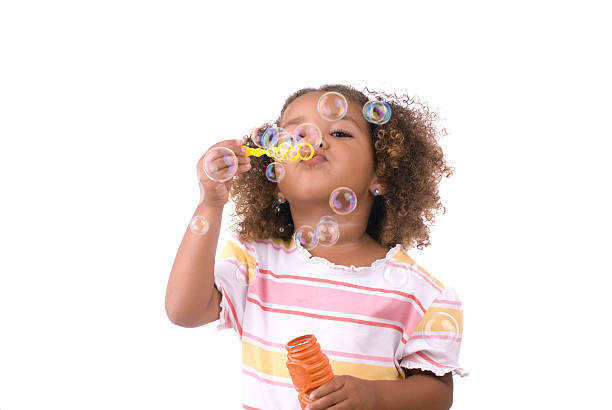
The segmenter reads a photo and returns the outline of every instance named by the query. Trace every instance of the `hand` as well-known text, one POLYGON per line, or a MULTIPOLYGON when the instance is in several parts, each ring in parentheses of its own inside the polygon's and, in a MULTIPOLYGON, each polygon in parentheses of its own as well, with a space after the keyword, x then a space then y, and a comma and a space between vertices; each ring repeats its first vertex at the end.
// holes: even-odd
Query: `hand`
MULTIPOLYGON (((203 169, 204 156, 212 149, 218 147, 224 147, 233 151, 237 158, 238 162, 238 167, 236 175, 247 171, 251 169, 250 158, 246 157, 246 154, 241 147, 244 141, 238 140, 224 140, 212 146, 198 161, 196 166, 199 179, 203 186, 205 191, 203 205, 218 208, 222 208, 228 200, 233 178, 224 182, 219 182, 209 179, 203 169)), ((220 169, 226 165, 220 160, 220 169)))
POLYGON ((361 379, 347 375, 340 375, 314 390, 311 395, 312 404, 306 407, 306 410, 321 410, 325 409, 340 410, 374 410, 377 402, 377 392, 372 381, 361 379))

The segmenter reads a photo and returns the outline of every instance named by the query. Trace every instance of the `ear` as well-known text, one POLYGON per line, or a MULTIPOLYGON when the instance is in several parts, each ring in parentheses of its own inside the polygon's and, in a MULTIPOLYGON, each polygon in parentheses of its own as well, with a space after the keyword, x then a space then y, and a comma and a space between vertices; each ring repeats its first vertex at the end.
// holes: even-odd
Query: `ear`
POLYGON ((378 177, 374 176, 372 180, 369 187, 369 191, 372 195, 377 196, 382 195, 385 193, 385 189, 382 184, 379 180, 378 177), (378 189, 378 193, 376 194, 375 195, 376 189, 378 189))

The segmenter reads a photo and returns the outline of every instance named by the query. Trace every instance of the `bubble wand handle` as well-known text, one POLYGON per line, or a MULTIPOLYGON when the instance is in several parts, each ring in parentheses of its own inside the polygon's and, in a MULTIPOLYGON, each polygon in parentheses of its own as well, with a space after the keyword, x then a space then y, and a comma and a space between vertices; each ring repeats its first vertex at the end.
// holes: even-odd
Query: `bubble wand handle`
POLYGON ((298 397, 302 410, 312 402, 309 398, 310 393, 320 386, 333 379, 334 375, 328 358, 321 350, 319 343, 314 335, 305 335, 294 339, 289 342, 285 346, 288 352, 286 364, 295 388, 299 392, 298 397))
POLYGON ((246 156, 252 156, 259 157, 265 154, 267 156, 277 160, 287 159, 291 161, 303 160, 304 161, 310 160, 314 155, 315 150, 311 144, 307 143, 300 143, 294 146, 284 143, 275 147, 271 147, 265 150, 261 148, 254 148, 243 145, 244 146, 240 146, 246 150, 246 156), (308 155, 304 155, 304 149, 308 149, 308 155))
POLYGON ((243 145, 244 146, 240 146, 246 150, 246 156, 252 156, 259 157, 265 154, 265 152, 263 149, 259 148, 254 148, 243 145))

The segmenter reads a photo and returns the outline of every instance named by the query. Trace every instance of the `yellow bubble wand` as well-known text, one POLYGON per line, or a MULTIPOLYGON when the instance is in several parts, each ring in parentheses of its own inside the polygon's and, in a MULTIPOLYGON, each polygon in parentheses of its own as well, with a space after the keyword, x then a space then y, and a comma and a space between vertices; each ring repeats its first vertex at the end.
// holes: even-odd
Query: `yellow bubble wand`
POLYGON ((311 144, 307 143, 300 143, 293 146, 288 142, 284 142, 279 145, 280 146, 270 147, 266 149, 249 147, 244 145, 242 147, 247 151, 245 156, 252 156, 259 157, 263 155, 266 155, 276 160, 286 159, 292 161, 302 160, 306 161, 311 159, 314 155, 315 150, 311 144), (310 148, 310 154, 304 157, 301 152, 303 147, 310 148))

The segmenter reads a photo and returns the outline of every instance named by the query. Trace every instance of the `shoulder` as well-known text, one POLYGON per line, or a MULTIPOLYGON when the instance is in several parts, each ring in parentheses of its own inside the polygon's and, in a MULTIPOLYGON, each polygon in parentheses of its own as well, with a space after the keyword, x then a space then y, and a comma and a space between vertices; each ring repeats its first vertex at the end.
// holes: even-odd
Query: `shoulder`
POLYGON ((220 258, 228 258, 249 255, 253 257, 266 255, 272 252, 287 252, 294 248, 293 240, 282 240, 277 238, 242 240, 237 234, 232 233, 225 242, 220 253, 220 258))
POLYGON ((391 252, 390 260, 394 263, 400 264, 411 272, 412 276, 417 280, 430 284, 430 286, 441 292, 445 287, 441 281, 420 265, 410 256, 404 248, 399 245, 397 245, 391 252))

